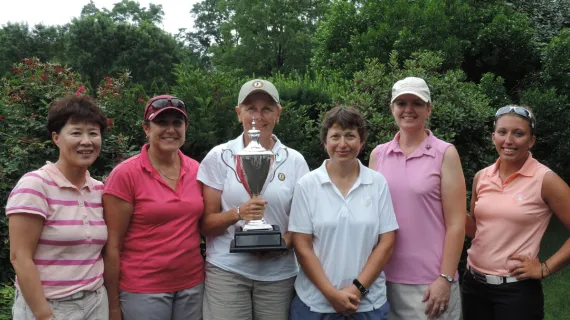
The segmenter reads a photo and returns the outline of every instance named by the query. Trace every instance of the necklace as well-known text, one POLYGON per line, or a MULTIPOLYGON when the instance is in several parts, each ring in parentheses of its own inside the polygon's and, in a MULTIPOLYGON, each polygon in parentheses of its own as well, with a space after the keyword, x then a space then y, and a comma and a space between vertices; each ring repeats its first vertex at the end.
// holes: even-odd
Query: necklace
MULTIPOLYGON (((179 179, 179 176, 175 178, 172 178, 167 175, 156 165, 155 165, 153 160, 149 152, 149 158, 151 161, 151 163, 159 172, 161 174, 166 178, 172 181, 175 181, 179 179)), ((175 168, 176 170, 176 165, 175 168)), ((177 170, 179 170, 178 168, 177 170)))

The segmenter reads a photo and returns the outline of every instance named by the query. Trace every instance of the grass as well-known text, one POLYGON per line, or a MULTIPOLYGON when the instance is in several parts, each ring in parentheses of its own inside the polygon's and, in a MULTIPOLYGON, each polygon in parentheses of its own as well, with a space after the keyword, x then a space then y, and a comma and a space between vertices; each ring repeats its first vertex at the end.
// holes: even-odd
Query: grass
MULTIPOLYGON (((545 297, 545 320, 570 320, 570 305, 568 302, 568 285, 570 282, 570 266, 568 266, 547 279, 543 280, 543 289, 545 297)), ((540 253, 540 260, 544 261, 558 250, 570 236, 570 233, 558 219, 554 215, 542 241, 540 253)))

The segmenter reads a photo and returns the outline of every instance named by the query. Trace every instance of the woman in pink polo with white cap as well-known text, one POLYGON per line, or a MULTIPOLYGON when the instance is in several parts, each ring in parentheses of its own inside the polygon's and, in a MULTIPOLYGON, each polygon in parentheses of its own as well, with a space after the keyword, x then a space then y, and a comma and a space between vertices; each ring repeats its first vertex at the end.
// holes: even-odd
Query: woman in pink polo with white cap
POLYGON ((148 319, 163 320, 202 319, 202 305, 204 274, 204 262, 200 252, 200 237, 198 224, 203 212, 202 184, 196 180, 199 163, 184 155, 179 149, 184 143, 188 120, 183 100, 167 95, 161 95, 150 99, 145 108, 143 126, 148 142, 138 154, 116 166, 105 182, 103 201, 105 219, 109 235, 105 253, 105 269, 104 278, 109 298, 110 318, 130 320, 148 319))
POLYGON ((384 270, 387 278, 387 295, 391 308, 388 319, 407 320, 435 318, 444 319, 459 319, 461 313, 460 292, 458 282, 457 269, 463 246, 465 233, 466 191, 464 178, 458 153, 454 146, 435 137, 431 131, 425 128, 426 120, 431 114, 433 107, 429 87, 423 79, 415 77, 408 77, 395 83, 393 87, 390 107, 399 131, 392 141, 378 146, 371 152, 370 167, 382 173, 387 179, 398 224, 400 228, 396 233, 394 251, 384 270))

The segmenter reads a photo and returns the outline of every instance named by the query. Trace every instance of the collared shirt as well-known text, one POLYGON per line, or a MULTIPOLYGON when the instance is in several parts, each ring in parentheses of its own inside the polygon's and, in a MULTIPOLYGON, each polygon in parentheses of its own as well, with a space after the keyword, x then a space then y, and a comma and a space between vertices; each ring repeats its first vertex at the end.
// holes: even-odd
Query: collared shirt
POLYGON ((484 169, 481 173, 476 187, 477 195, 474 211, 477 229, 468 253, 468 263, 479 271, 488 274, 502 276, 508 276, 509 257, 514 254, 524 255, 535 259, 538 254, 541 240, 552 216, 551 208, 542 200, 542 185, 545 174, 551 170, 529 155, 521 169, 502 182, 499 176, 500 157, 495 164, 484 169))
MULTIPOLYGON (((364 166, 359 162, 359 176, 346 196, 342 195, 330 178, 326 168, 327 159, 320 167, 301 178, 295 189, 289 225, 289 231, 313 235, 313 250, 320 262, 325 274, 333 286, 338 290, 351 286, 363 269, 368 259, 378 242, 378 235, 392 231, 398 228, 387 183, 382 175, 364 166)), ((323 295, 301 269, 295 283, 295 288, 299 297, 313 312, 326 313, 335 313, 334 309, 323 295)), ((360 301, 358 312, 367 312, 381 307, 386 301, 385 277, 383 271, 370 287, 368 295, 360 301)))
POLYGON ((398 223, 400 227, 397 231, 393 253, 385 268, 387 280, 394 283, 411 284, 430 284, 438 278, 441 272, 441 264, 446 230, 442 204, 441 189, 441 171, 444 155, 450 144, 437 138, 427 129, 428 136, 412 154, 406 156, 401 149, 399 143, 399 132, 392 141, 378 146, 372 151, 376 158, 374 169, 383 174, 388 182, 398 223))
POLYGON ((196 177, 199 163, 178 151, 181 167, 175 191, 166 183, 150 162, 148 152, 148 145, 144 145, 141 153, 117 165, 105 182, 105 194, 109 194, 133 204, 134 208, 129 226, 124 238, 120 264, 120 289, 128 292, 145 293, 159 293, 180 291, 204 282, 204 262, 200 252, 199 222, 204 208, 201 186, 196 177))
MULTIPOLYGON (((297 263, 292 250, 282 256, 257 258, 250 254, 242 253, 229 253, 230 244, 233 239, 236 227, 243 226, 243 220, 227 228, 220 236, 209 236, 206 240, 207 261, 224 270, 236 273, 253 280, 266 281, 275 281, 287 279, 296 275, 298 271, 297 263)), ((274 174, 273 180, 269 183, 261 197, 268 202, 265 209, 264 218, 269 224, 278 226, 283 234, 287 231, 292 196, 296 182, 309 171, 306 161, 300 153, 288 147, 288 158, 285 160, 284 151, 285 146, 274 136, 275 144, 271 151, 276 153, 275 165, 279 166, 274 174)), ((201 163, 198 175, 198 179, 208 186, 222 191, 221 202, 223 212, 236 208, 247 202, 250 198, 243 185, 238 181, 234 172, 235 164, 229 152, 223 150, 230 150, 235 154, 244 149, 243 134, 237 138, 212 149, 201 163), (231 165, 232 170, 226 166, 222 160, 222 155, 227 163, 231 165)))
POLYGON ((38 271, 46 299, 55 299, 65 297, 83 290, 93 291, 99 288, 103 283, 103 263, 101 251, 107 239, 107 230, 104 220, 101 199, 104 184, 92 178, 86 171, 85 184, 79 189, 65 178, 53 163, 48 162, 45 166, 35 171, 25 174, 19 181, 10 194, 6 207, 7 216, 23 213, 38 215, 45 219, 40 238, 33 259, 38 271))

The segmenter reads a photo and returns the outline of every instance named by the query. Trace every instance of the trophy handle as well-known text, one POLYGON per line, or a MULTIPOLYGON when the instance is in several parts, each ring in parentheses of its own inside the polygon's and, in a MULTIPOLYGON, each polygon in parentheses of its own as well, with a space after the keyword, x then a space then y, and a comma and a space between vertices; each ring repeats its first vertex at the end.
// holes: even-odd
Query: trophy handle
POLYGON ((224 156, 226 152, 230 152, 232 159, 234 156, 234 154, 232 150, 228 149, 224 149, 222 150, 221 159, 226 166, 232 170, 235 175, 238 182, 241 183, 242 183, 237 173, 226 161, 224 157, 224 156))
POLYGON ((288 158, 289 154, 288 153, 288 149, 289 148, 285 147, 281 149, 277 152, 278 155, 281 151, 285 151, 286 157, 281 162, 273 171, 273 173, 270 182, 274 180, 275 174, 279 168, 283 165, 288 158))

